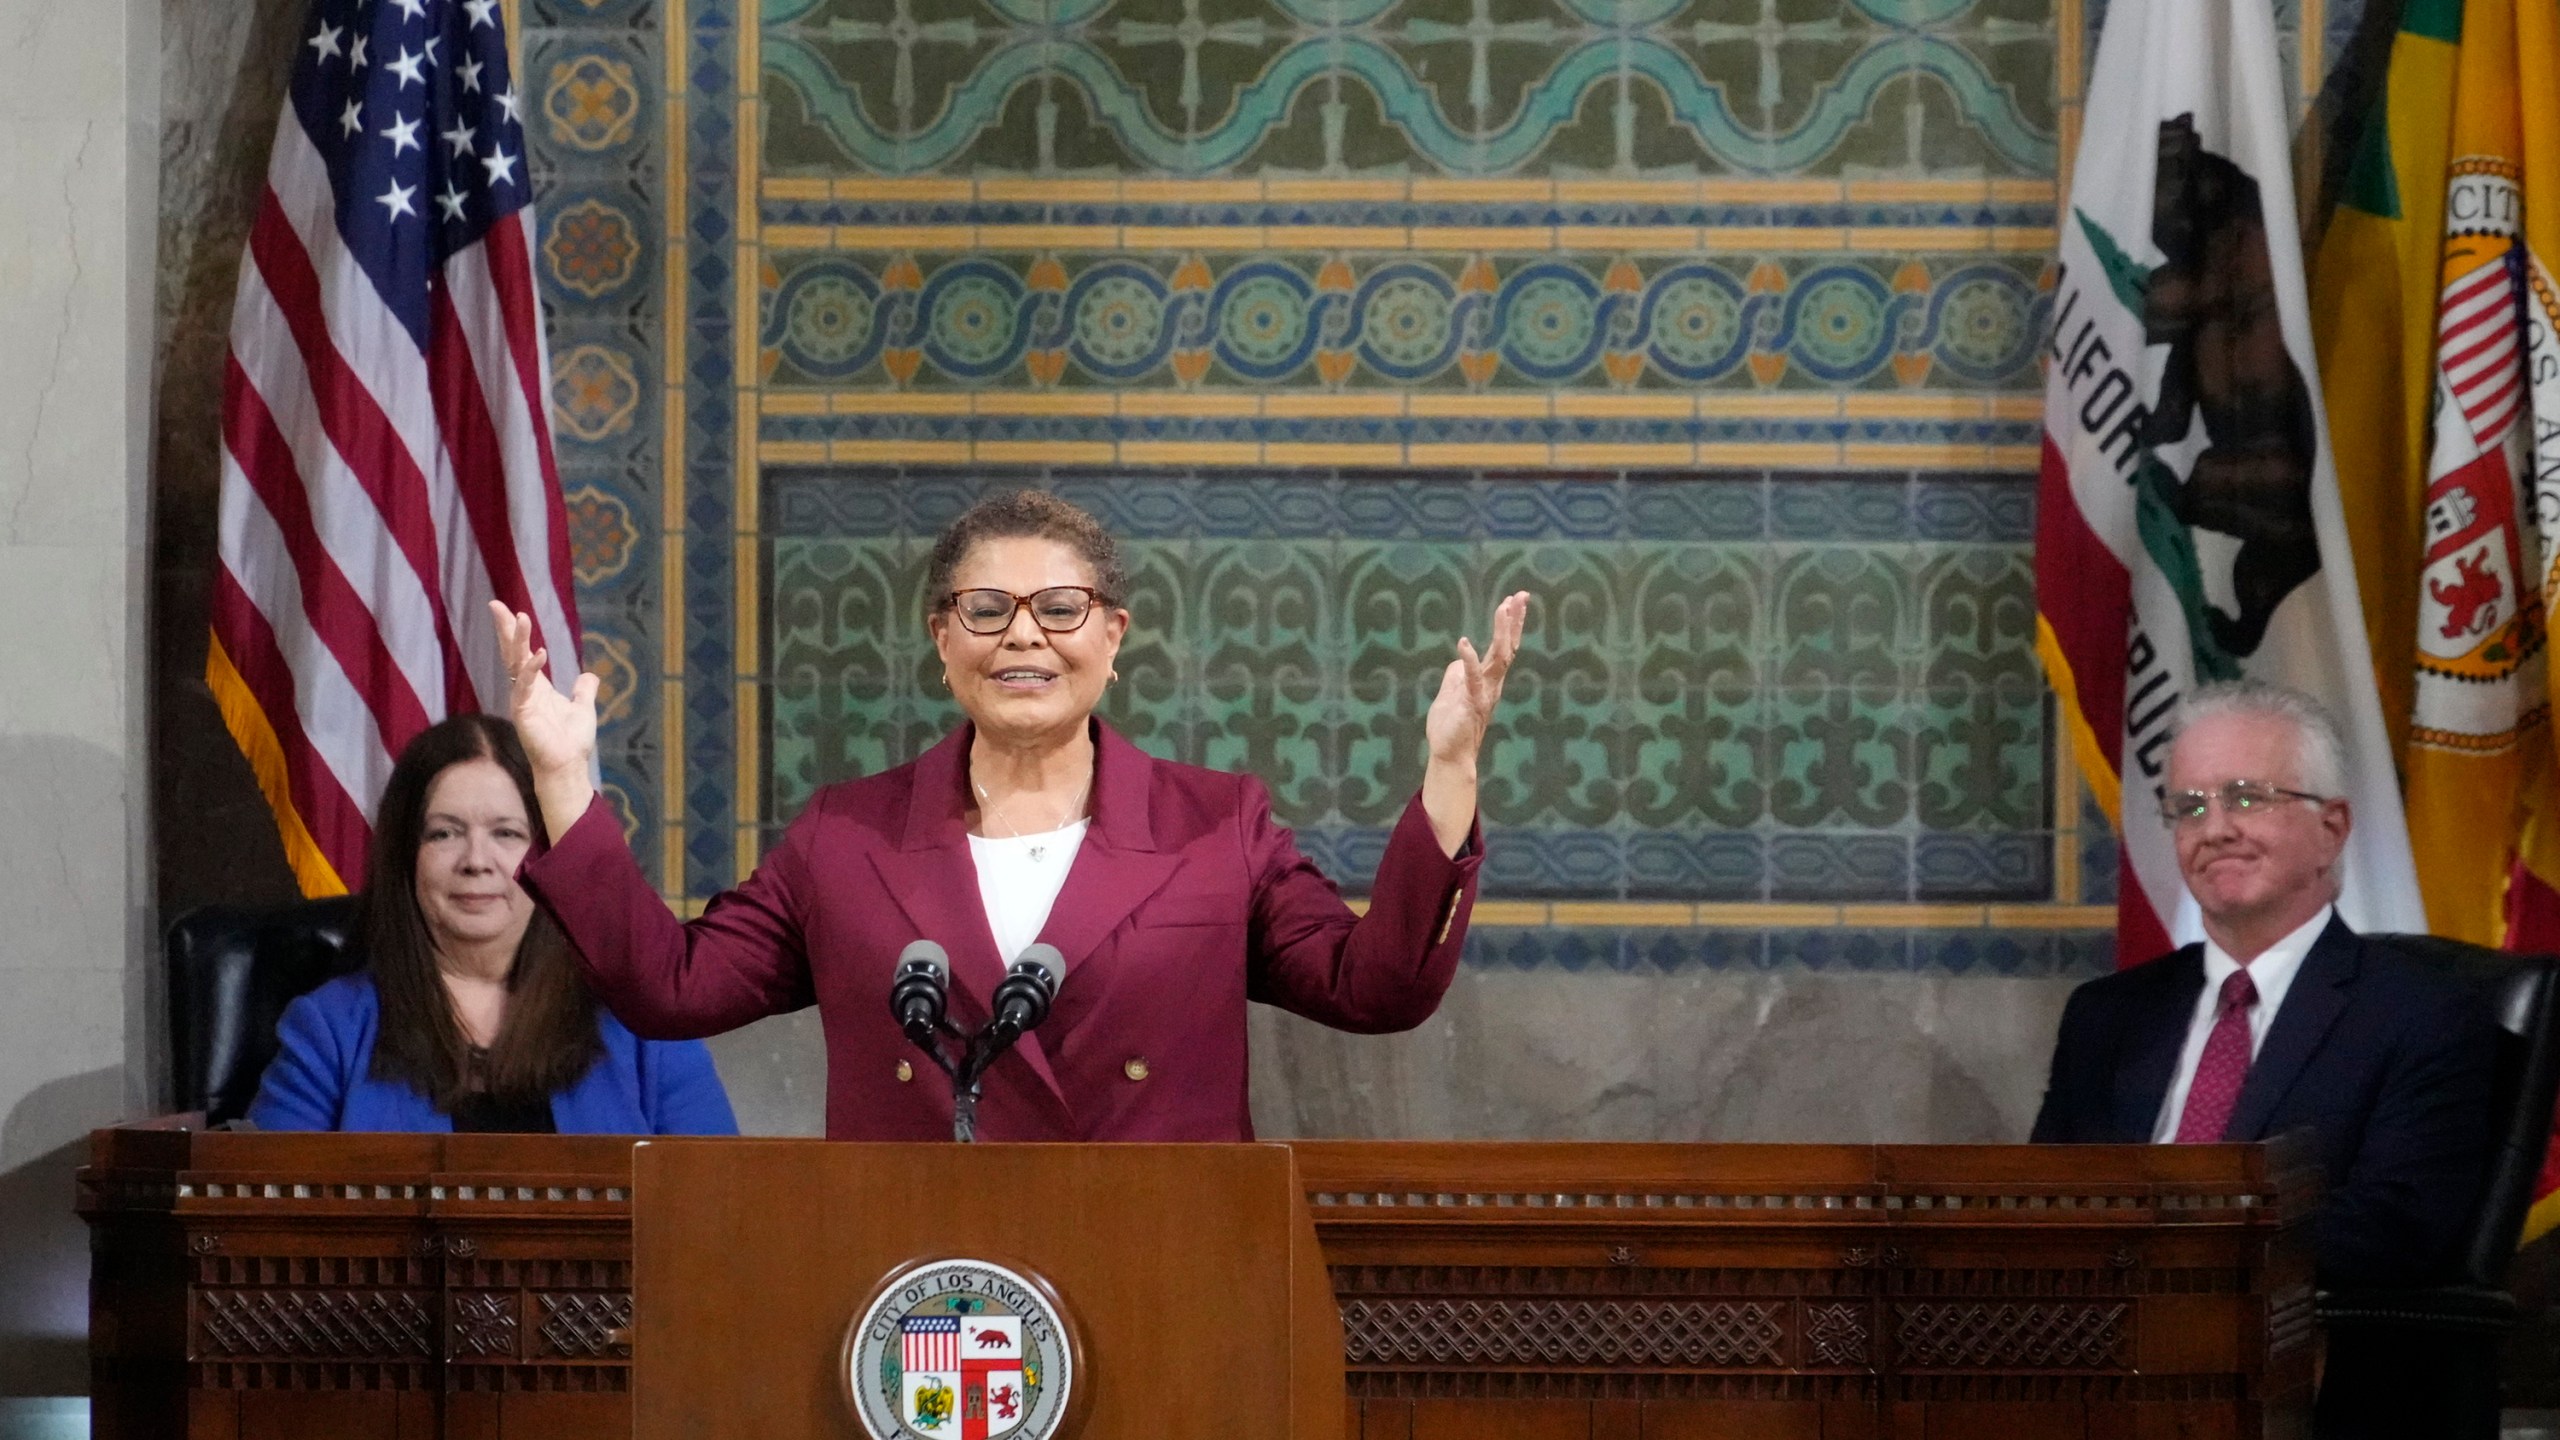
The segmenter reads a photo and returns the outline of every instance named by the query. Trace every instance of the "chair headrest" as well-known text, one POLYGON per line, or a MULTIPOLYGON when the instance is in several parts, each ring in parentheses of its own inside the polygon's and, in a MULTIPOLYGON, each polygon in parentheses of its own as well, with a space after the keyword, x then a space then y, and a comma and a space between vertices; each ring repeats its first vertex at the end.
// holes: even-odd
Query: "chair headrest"
POLYGON ((268 907, 207 906, 187 912, 169 925, 165 938, 176 1109, 205 1111, 209 1125, 244 1115, 276 1047, 275 1028, 287 1004, 333 977, 362 967, 352 942, 358 902, 351 896, 268 907))
POLYGON ((2490 1165, 2481 1202, 2459 1257, 2464 1282, 2493 1288, 2502 1284, 2523 1227, 2551 1138, 2555 1097, 2560 1097, 2560 1002, 2560 957, 2507 952, 2434 936, 2401 934, 2376 937, 2412 961, 2479 984, 2483 1001, 2502 1029, 2492 1100, 2490 1165))
POLYGON ((2439 936, 2405 933, 2390 933, 2367 937, 2385 942, 2408 959, 2482 985, 2498 1024, 2512 1035, 2523 1036, 2545 1008, 2545 997, 2555 982, 2560 980, 2560 957, 2506 951, 2439 936))

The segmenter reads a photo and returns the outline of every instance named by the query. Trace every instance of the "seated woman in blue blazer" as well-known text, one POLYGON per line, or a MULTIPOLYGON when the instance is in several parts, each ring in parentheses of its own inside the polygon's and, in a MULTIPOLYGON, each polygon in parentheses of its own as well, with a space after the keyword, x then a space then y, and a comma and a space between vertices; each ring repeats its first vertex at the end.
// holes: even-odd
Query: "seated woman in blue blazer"
POLYGON ((359 932, 370 969, 335 979, 292 1003, 279 1023, 279 1051, 247 1115, 262 1130, 429 1131, 648 1134, 736 1134, 736 1122, 707 1050, 699 1041, 640 1041, 590 995, 562 931, 515 880, 538 817, 530 768, 513 726, 504 720, 474 713, 450 719, 417 735, 397 761, 379 805, 359 932))

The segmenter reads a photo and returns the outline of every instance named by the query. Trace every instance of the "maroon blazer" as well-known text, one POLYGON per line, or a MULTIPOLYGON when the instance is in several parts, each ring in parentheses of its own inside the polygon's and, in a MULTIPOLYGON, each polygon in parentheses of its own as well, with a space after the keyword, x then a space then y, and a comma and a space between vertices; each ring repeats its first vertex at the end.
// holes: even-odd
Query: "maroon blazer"
MULTIPOLYGON (((1456 862, 1442 855, 1417 796, 1399 819, 1377 873, 1368 914, 1357 918, 1271 815, 1267 789, 1255 778, 1155 760, 1097 721, 1091 824, 1041 935, 1069 964, 1051 1016, 987 1073, 978 1127, 984 1140, 1249 1140, 1246 1000, 1267 1002, 1335 1027, 1367 1034, 1411 1029, 1433 1014, 1458 965, 1483 848, 1480 826, 1456 862)), ((949 1084, 905 1041, 886 1003, 897 954, 917 937, 941 942, 952 959, 951 1020, 974 1033, 1004 972, 982 906, 965 824, 967 726, 906 766, 821 789, 748 881, 713 900, 700 919, 680 924, 638 870, 607 805, 594 804, 552 848, 524 863, 522 880, 575 941, 600 1000, 637 1035, 661 1040, 706 1036, 817 1003, 828 1052, 827 1135, 838 1140, 936 1140, 951 1136, 949 1084)))

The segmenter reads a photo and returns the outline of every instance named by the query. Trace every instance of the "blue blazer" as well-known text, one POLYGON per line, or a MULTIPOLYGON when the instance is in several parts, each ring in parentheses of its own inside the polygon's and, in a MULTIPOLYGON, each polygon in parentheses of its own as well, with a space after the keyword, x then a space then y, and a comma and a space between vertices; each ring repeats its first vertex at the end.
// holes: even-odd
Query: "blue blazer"
MULTIPOLYGON (((266 1071, 247 1118, 263 1131, 450 1132, 452 1119, 406 1081, 378 1079, 369 1074, 379 1025, 379 1001, 371 976, 361 972, 336 978, 291 1003, 278 1024, 279 1053, 266 1071)), ((736 1135, 736 1121, 707 1049, 700 1041, 641 1041, 600 1005, 597 1014, 603 1053, 581 1080, 551 1097, 552 1118, 559 1133, 736 1135)))
MULTIPOLYGON (((2231 1141, 2258 1141, 2301 1127, 2313 1132, 2327 1187, 2313 1229, 2323 1284, 2425 1284, 2447 1278, 2460 1240, 2480 1197, 2492 1151, 2489 1114, 2497 1031, 2485 997, 2476 988, 2422 968, 2396 952, 2386 938, 2366 937, 2334 918, 2308 952, 2248 1071, 2225 1135, 2231 1141)), ((2049 1085, 2031 1138, 2038 1143, 2149 1143, 2204 986, 2201 943, 2077 987, 2061 1019, 2049 1085)))

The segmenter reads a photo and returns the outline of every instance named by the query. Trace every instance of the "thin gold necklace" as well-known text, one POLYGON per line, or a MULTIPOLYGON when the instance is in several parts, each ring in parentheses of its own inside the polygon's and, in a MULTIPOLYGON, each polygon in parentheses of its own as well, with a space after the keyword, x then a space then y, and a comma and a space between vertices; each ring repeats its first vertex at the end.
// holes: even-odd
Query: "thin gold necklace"
MULTIPOLYGON (((1057 822, 1048 828, 1052 831, 1063 829, 1081 815, 1092 788, 1092 778, 1089 772, 1086 784, 1073 804, 1062 812, 1057 822)), ((985 786, 971 775, 971 783, 980 800, 982 823, 992 820, 993 800, 985 786)), ((1043 862, 1047 848, 1046 842, 1026 847, 1026 851, 1033 864, 1043 862)), ((1009 822, 1007 836, 989 838, 1021 838, 1025 833, 1009 822)))

